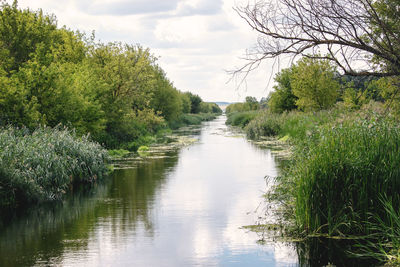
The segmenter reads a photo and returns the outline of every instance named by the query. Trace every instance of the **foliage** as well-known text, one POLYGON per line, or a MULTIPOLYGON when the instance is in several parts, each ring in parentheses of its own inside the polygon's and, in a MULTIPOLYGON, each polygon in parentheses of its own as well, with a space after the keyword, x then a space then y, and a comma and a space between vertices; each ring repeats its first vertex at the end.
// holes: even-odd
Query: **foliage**
POLYGON ((201 97, 195 94, 189 93, 191 92, 186 92, 185 94, 190 100, 190 113, 191 113, 195 114, 200 113, 200 105, 202 101, 201 97))
POLYGON ((369 88, 374 88, 371 90, 373 90, 377 91, 382 99, 385 103, 386 107, 393 109, 397 114, 400 114, 400 105, 399 82, 399 78, 397 77, 389 77, 387 78, 380 78, 379 80, 375 80, 373 81, 369 84, 369 88))
POLYGON ((101 178, 107 173, 107 168, 105 164, 108 160, 107 152, 98 144, 90 141, 87 136, 77 137, 75 133, 67 129, 55 128, 53 129, 41 127, 36 129, 31 135, 27 129, 21 129, 8 127, 0 130, 0 206, 6 206, 58 199, 65 193, 70 185, 74 183, 92 183, 101 178))
POLYGON ((1 4, 0 13, 0 125, 24 126, 32 130, 41 125, 53 127, 62 124, 75 129, 78 135, 90 134, 93 139, 110 148, 136 149, 142 144, 148 144, 150 137, 173 122, 179 120, 184 113, 217 112, 217 106, 203 103, 200 97, 191 93, 183 93, 177 90, 157 63, 157 59, 151 54, 150 50, 139 45, 130 45, 119 43, 96 43, 94 35, 89 38, 82 34, 63 28, 58 28, 55 16, 45 15, 42 11, 20 10, 16 1, 13 5, 1 4))
POLYGON ((307 232, 322 232, 331 235, 356 234, 368 234, 370 230, 363 225, 368 219, 369 214, 375 214, 383 218, 385 214, 380 198, 383 194, 391 199, 395 208, 399 209, 400 201, 397 193, 399 189, 399 176, 400 170, 397 166, 399 152, 400 132, 397 127, 390 126, 388 121, 372 118, 368 120, 363 119, 346 121, 333 127, 323 127, 316 133, 319 137, 314 137, 308 141, 307 147, 299 147, 299 152, 295 158, 293 167, 289 173, 296 182, 296 218, 299 228, 307 232))
POLYGON ((206 102, 202 102, 200 105, 200 112, 203 113, 209 113, 222 114, 222 111, 220 107, 215 103, 206 102))
POLYGON ((294 66, 293 77, 290 82, 294 95, 297 97, 296 104, 301 110, 318 110, 330 108, 336 103, 340 86, 338 81, 334 79, 335 69, 333 68, 328 60, 317 60, 304 57, 294 66))
POLYGON ((244 127, 258 115, 259 114, 255 111, 247 111, 243 112, 236 112, 230 113, 228 114, 228 118, 226 122, 226 124, 235 126, 244 127))
POLYGON ((227 106, 225 111, 226 111, 227 114, 234 112, 239 112, 248 111, 257 110, 261 107, 255 97, 247 96, 246 99, 246 101, 242 103, 234 103, 227 106))
POLYGON ((260 138, 267 135, 288 136, 290 141, 294 145, 294 155, 281 174, 269 197, 282 202, 287 211, 283 213, 296 222, 296 234, 301 236, 358 237, 362 239, 360 246, 351 249, 357 256, 372 257, 394 263, 399 260, 398 253, 400 246, 398 241, 399 233, 395 230, 400 217, 397 212, 400 208, 400 199, 397 193, 400 188, 399 180, 400 170, 398 166, 400 151, 400 130, 398 126, 398 118, 391 113, 381 116, 385 111, 383 104, 378 102, 371 102, 355 112, 344 108, 344 104, 339 104, 333 109, 316 112, 293 112, 279 114, 262 111, 244 128, 250 138, 260 138))
POLYGON ((170 121, 175 119, 179 117, 179 116, 183 111, 183 107, 182 98, 178 90, 174 88, 172 84, 168 79, 163 71, 159 67, 156 70, 156 80, 155 85, 154 94, 150 102, 150 106, 155 110, 159 112, 161 116, 163 116, 166 121, 170 121))
POLYGON ((122 149, 117 149, 113 150, 109 150, 107 151, 109 156, 113 158, 118 158, 123 157, 129 154, 130 153, 131 153, 130 151, 122 149))
POLYGON ((266 110, 257 114, 257 116, 246 126, 245 130, 248 137, 252 139, 259 139, 265 136, 270 136, 287 137, 292 143, 303 142, 306 138, 309 135, 320 126, 335 120, 345 112, 342 108, 338 107, 329 110, 325 110, 317 112, 303 112, 297 111, 285 112, 280 114, 269 112, 271 111, 266 110))
POLYGON ((277 113, 281 113, 285 111, 289 111, 297 108, 296 104, 298 97, 293 94, 292 90, 291 81, 293 78, 294 67, 284 69, 275 76, 275 80, 276 84, 274 87, 274 92, 271 93, 268 102, 268 106, 271 112, 277 113))
POLYGON ((180 96, 182 103, 182 112, 185 113, 190 113, 191 111, 191 100, 189 94, 180 92, 180 96))

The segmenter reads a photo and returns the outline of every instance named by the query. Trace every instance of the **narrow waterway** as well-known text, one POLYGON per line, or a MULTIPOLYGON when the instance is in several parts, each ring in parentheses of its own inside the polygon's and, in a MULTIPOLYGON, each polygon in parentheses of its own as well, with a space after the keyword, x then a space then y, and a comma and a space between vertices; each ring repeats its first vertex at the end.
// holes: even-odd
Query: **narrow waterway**
POLYGON ((277 168, 273 155, 267 150, 261 149, 251 144, 243 137, 232 132, 225 124, 226 116, 221 116, 216 120, 203 124, 201 128, 191 133, 191 139, 197 139, 192 144, 167 150, 157 156, 151 156, 131 162, 132 167, 116 170, 109 180, 96 186, 86 193, 75 192, 62 204, 37 207, 27 211, 4 223, 0 230, 0 266, 30 266, 34 265, 81 266, 297 266, 297 255, 292 245, 283 243, 257 244, 259 236, 240 227, 256 223, 259 216, 263 216, 263 209, 259 207, 263 200, 262 195, 266 188, 264 177, 277 175, 277 168))

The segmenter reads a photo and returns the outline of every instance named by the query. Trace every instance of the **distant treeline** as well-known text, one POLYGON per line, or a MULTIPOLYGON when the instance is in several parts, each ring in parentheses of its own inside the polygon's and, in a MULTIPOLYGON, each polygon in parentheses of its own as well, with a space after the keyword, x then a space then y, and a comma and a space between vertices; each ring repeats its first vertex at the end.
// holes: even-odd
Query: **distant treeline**
POLYGON ((138 45, 96 42, 94 35, 88 37, 83 33, 71 31, 65 27, 59 28, 55 16, 46 14, 42 11, 22 10, 18 8, 16 0, 13 5, 3 4, 0 10, 0 126, 12 125, 33 130, 42 125, 53 127, 61 124, 74 129, 78 135, 90 133, 92 139, 99 142, 109 148, 124 148, 133 150, 137 148, 137 143, 133 141, 169 126, 178 125, 184 114, 189 113, 222 112, 216 104, 206 103, 197 95, 177 90, 157 63, 157 59, 148 49, 138 45))

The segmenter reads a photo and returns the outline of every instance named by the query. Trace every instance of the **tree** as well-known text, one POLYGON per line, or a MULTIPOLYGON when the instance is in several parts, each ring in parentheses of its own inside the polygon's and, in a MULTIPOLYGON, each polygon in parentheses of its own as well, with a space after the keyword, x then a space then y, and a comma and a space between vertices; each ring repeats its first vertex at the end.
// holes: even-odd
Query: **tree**
POLYGON ((245 105, 244 109, 247 110, 255 110, 259 109, 259 104, 256 98, 257 97, 247 96, 246 96, 244 105, 245 105))
POLYGON ((335 69, 333 68, 328 60, 322 60, 304 57, 293 68, 293 76, 291 80, 291 85, 294 95, 297 97, 296 104, 301 110, 319 110, 331 107, 336 102, 340 86, 339 82, 335 78, 335 69))
POLYGON ((183 108, 182 104, 182 100, 178 91, 167 78, 165 72, 161 68, 157 67, 155 69, 155 79, 154 94, 150 102, 152 107, 156 112, 160 112, 161 115, 168 121, 176 120, 182 113, 183 108))
POLYGON ((200 112, 200 105, 202 101, 201 97, 195 94, 189 92, 184 93, 189 96, 191 103, 191 113, 196 114, 200 112))
POLYGON ((296 102, 298 99, 298 97, 294 95, 292 90, 291 81, 293 79, 294 67, 284 69, 275 76, 275 82, 277 83, 274 87, 275 91, 271 93, 269 98, 268 105, 271 111, 277 113, 281 113, 285 111, 289 111, 297 108, 296 102))
POLYGON ((255 49, 249 53, 247 64, 235 72, 238 73, 251 71, 258 66, 260 62, 268 58, 274 58, 284 54, 293 56, 300 55, 316 58, 321 58, 320 53, 327 54, 321 57, 335 62, 345 74, 365 76, 372 75, 382 77, 400 75, 400 40, 399 36, 400 30, 399 1, 395 0, 275 0, 267 1, 258 1, 254 4, 236 8, 237 13, 249 24, 251 28, 259 33, 258 44, 255 49))

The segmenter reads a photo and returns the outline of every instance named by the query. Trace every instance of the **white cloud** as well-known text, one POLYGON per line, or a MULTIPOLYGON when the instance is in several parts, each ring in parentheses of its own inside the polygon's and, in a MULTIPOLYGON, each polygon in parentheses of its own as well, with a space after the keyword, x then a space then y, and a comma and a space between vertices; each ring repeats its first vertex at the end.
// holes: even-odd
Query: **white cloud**
POLYGON ((99 0, 95 1, 77 1, 77 6, 86 13, 99 16, 103 15, 124 16, 122 15, 142 14, 151 13, 166 12, 175 10, 177 6, 179 0, 170 0, 166 1, 152 0, 119 0, 117 1, 113 0, 99 0))

